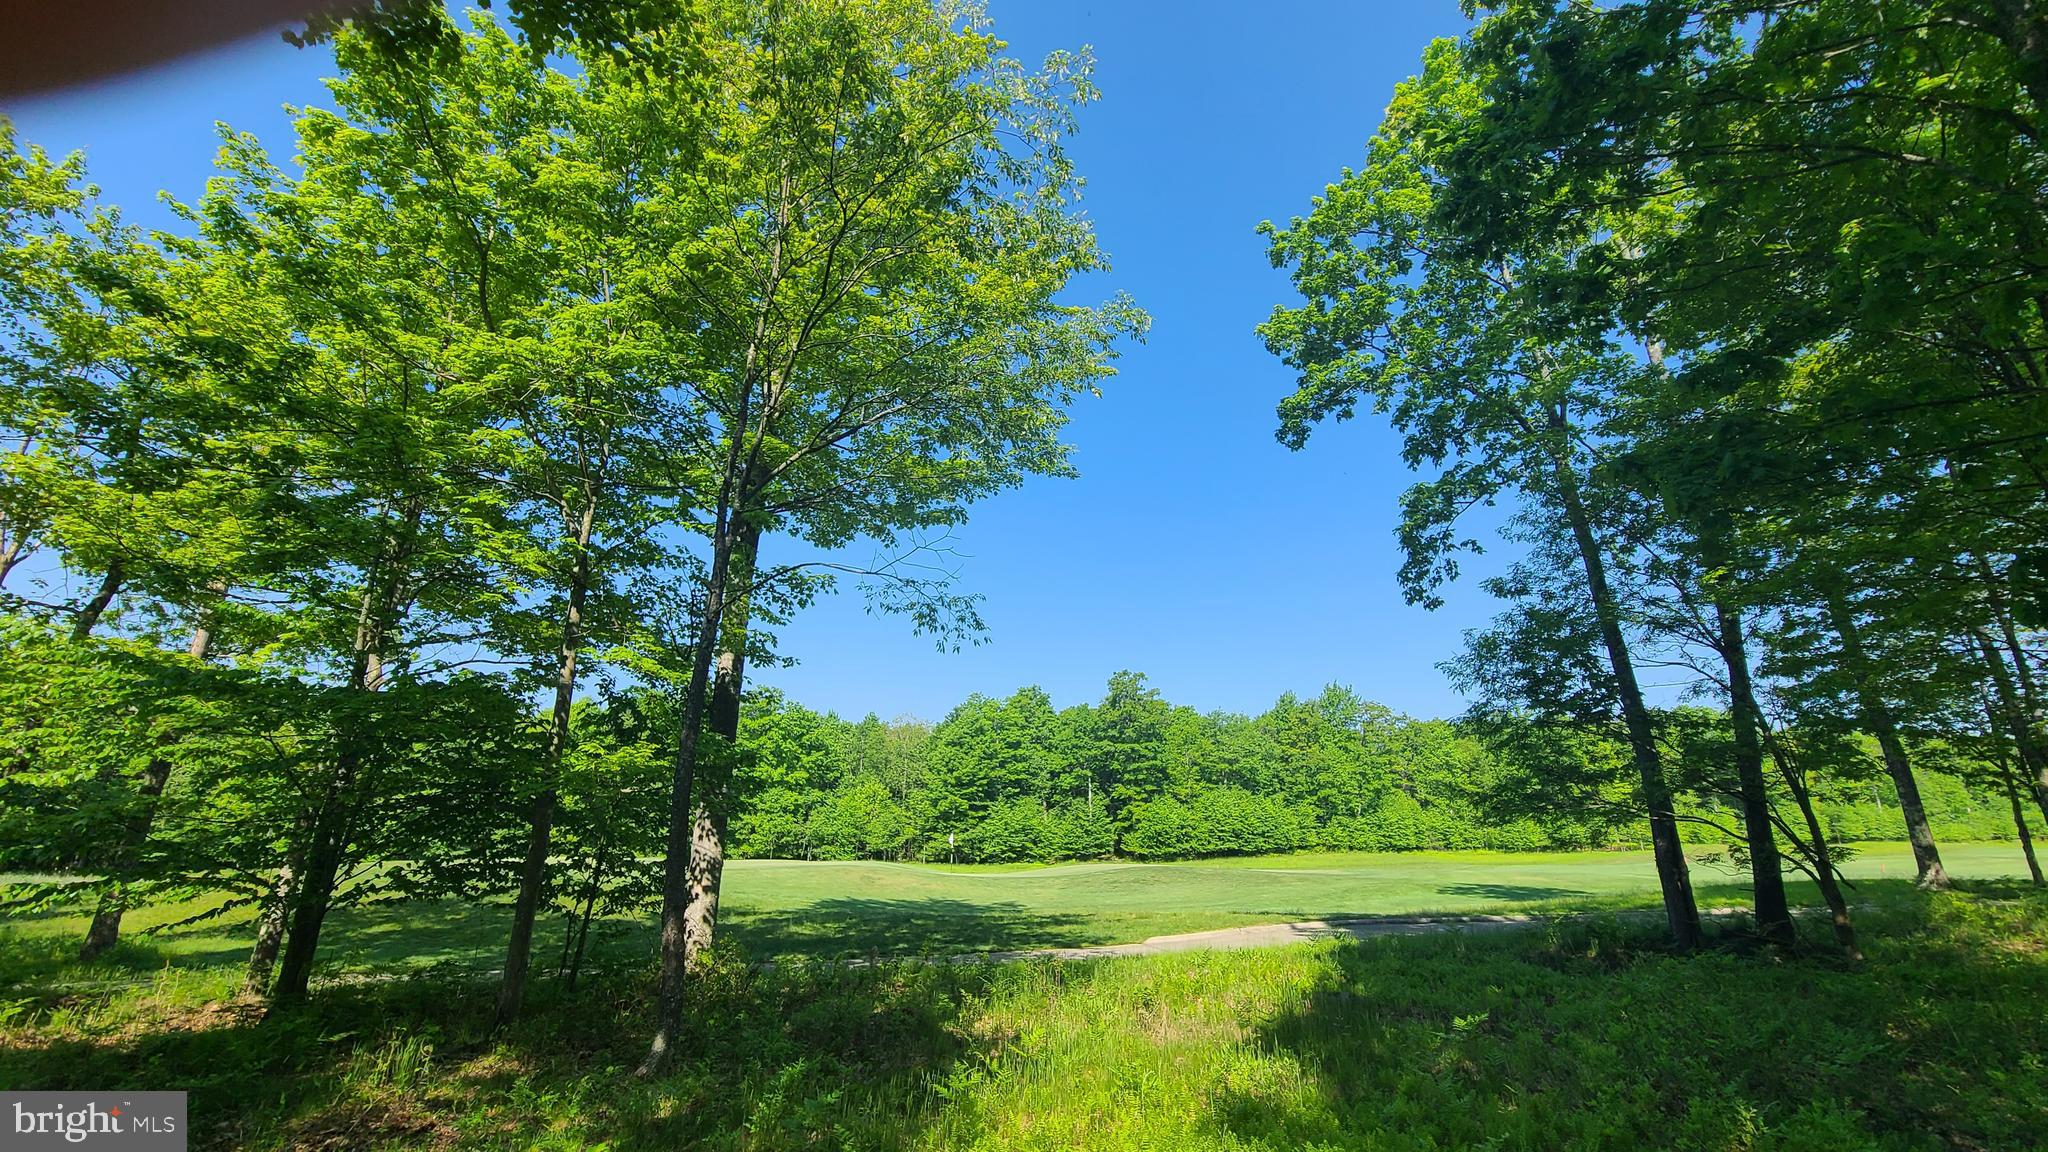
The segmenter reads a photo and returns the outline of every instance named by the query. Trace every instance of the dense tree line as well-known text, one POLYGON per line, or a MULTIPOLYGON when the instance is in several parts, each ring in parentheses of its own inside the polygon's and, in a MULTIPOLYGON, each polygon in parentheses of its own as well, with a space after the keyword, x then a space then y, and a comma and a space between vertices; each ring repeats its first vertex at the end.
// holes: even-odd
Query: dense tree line
MULTIPOLYGON (((1470 724, 1405 717, 1335 685, 1308 699, 1286 694, 1264 713, 1203 712, 1166 702, 1135 673, 1113 676, 1101 701, 1056 710, 1044 690, 1026 687, 1006 698, 971 697, 934 724, 821 714, 768 692, 750 701, 742 720, 731 844, 739 854, 762 857, 1000 862, 1107 858, 1174 859, 1305 850, 1556 849, 1645 846, 1643 832, 1625 805, 1534 812, 1505 799, 1524 769, 1470 724)), ((1878 778, 1880 761, 1874 743, 1844 746, 1814 781, 1817 810, 1830 841, 1901 839, 1905 833, 1878 778)), ((1944 768, 1925 780, 1930 820, 1943 835, 1962 839, 2011 839, 2018 833, 1996 766, 1952 750, 1929 748, 1944 768)), ((1661 745, 1688 779, 1708 779, 1729 753, 1722 713, 1691 706, 1654 712, 1661 745)), ((1608 772, 1628 754, 1613 734, 1587 734, 1546 750, 1586 775, 1608 772)), ((1684 796, 1688 842, 1722 844, 1730 798, 1705 790, 1684 796)))
POLYGON ((1632 806, 1655 844, 1670 930, 1680 948, 1700 938, 1681 837, 1686 793, 1734 797, 1764 931, 1790 939, 1780 869, 1787 860, 1821 880, 1845 948, 1856 950, 1813 797, 1815 776, 1860 740, 1874 743, 1925 887, 1947 885, 1924 782, 1936 748, 1975 748, 2016 803, 2022 791, 2048 817, 2040 630, 2048 621, 2042 528, 2048 512, 2048 294, 2045 12, 2031 0, 1929 0, 1921 3, 1502 0, 1483 3, 1473 32, 1429 48, 1420 74, 1399 87, 1361 167, 1333 182, 1305 216, 1263 229, 1305 301, 1277 309, 1261 330, 1271 349, 1299 372, 1299 390, 1280 407, 1282 441, 1301 448, 1318 423, 1374 409, 1403 434, 1406 463, 1429 474, 1401 498, 1402 578, 1410 600, 1434 606, 1478 542, 1460 524, 1468 509, 1509 500, 1522 558, 1486 584, 1513 607, 1471 641, 1453 672, 1474 703, 1469 722, 1497 747, 1519 751, 1575 728, 1625 736, 1628 763, 1600 773, 1539 753, 1511 793, 1534 812, 1632 806), (1675 670, 1725 711, 1726 756, 1705 779, 1665 748, 1640 683, 1646 666, 1675 670))

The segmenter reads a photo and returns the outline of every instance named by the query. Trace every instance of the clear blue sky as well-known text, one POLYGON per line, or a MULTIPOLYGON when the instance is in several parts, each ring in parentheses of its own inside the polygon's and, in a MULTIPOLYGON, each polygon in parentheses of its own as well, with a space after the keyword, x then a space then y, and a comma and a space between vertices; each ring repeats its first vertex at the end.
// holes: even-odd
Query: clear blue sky
MULTIPOLYGON (((1055 47, 1094 46, 1104 99, 1088 110, 1072 151, 1088 181, 1086 205, 1116 266, 1092 291, 1128 290, 1155 320, 1148 343, 1130 348, 1103 399, 1081 403, 1071 427, 1081 478, 1038 482, 983 504, 953 541, 966 588, 983 594, 990 633, 982 647, 941 654, 898 619, 869 616, 851 589, 808 610, 782 632, 783 648, 801 663, 760 677, 816 708, 935 718, 972 691, 997 695, 1036 682, 1063 705, 1098 698, 1109 674, 1124 667, 1146 672, 1169 699, 1201 708, 1261 709, 1285 689, 1308 693, 1333 680, 1414 715, 1451 715, 1463 706, 1435 668, 1496 607, 1469 577, 1437 613, 1404 605, 1395 584, 1395 497, 1408 480, 1393 434, 1373 415, 1323 430, 1300 454, 1274 442, 1274 404, 1292 388, 1291 373, 1263 349, 1252 328, 1291 291, 1267 260, 1255 224, 1297 213, 1344 165, 1357 163, 1395 83, 1413 71, 1428 40, 1463 29, 1456 0, 1152 3, 1106 0, 990 0, 998 32, 1028 61, 1055 47)), ((290 149, 283 103, 320 103, 331 57, 266 37, 121 81, 9 107, 23 137, 58 152, 84 148, 93 179, 140 224, 168 225, 157 190, 193 198, 210 170, 216 119, 255 133, 281 155, 290 149)))

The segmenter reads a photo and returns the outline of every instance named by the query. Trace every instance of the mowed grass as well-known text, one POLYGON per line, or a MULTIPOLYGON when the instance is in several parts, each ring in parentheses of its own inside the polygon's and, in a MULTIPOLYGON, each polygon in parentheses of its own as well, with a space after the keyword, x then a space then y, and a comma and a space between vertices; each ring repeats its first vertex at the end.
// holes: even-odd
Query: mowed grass
POLYGON ((2006 881, 1929 898, 1890 878, 1865 885, 1866 964, 1848 967, 1817 924, 1795 950, 1762 949, 1725 924, 1702 954, 1667 955, 1653 926, 1636 919, 1557 922, 1508 933, 1329 942, 1253 951, 999 965, 722 965, 691 982, 688 1031, 672 1074, 648 1081, 631 1074, 649 1033, 646 974, 616 971, 573 992, 542 981, 520 1025, 491 1030, 491 986, 450 971, 326 987, 305 1008, 267 1018, 218 1002, 233 984, 201 970, 166 969, 149 987, 17 1009, 0 1027, 0 1088, 186 1088, 196 1149, 750 1150, 1160 1150, 1693 1149, 1723 1152, 2041 1148, 2048 1108, 2048 898, 2006 881))
MULTIPOLYGON (((728 867, 729 923, 742 938, 772 950, 805 938, 874 924, 908 927, 903 943, 946 943, 947 935, 914 931, 925 921, 950 917, 1019 923, 1027 931, 999 934, 1004 948, 1033 937, 1052 944, 1102 943, 1183 931, 1280 920, 1392 915, 1610 908, 1639 904, 1658 891, 1648 852, 1515 853, 1425 852, 1421 853, 1312 853, 1156 864, 1117 862, 986 868, 855 862, 738 861, 728 867)), ((2015 845, 1964 843, 1944 846, 1944 860, 1957 876, 1992 879, 2024 875, 2024 863, 2015 845)), ((1855 879, 1911 878, 1915 872, 1908 845, 1862 844, 1846 870, 1855 879)), ((1696 852, 1693 880, 1704 902, 1742 904, 1748 879, 1696 852)))
MULTIPOLYGON (((1036 867, 980 867, 868 862, 733 861, 727 866, 721 932, 729 948, 749 960, 850 956, 904 957, 1132 942, 1159 935, 1292 920, 1410 914, 1581 911, 1655 906, 1655 873, 1647 852, 1520 853, 1433 852, 1388 854, 1315 853, 1156 864, 1102 862, 1036 867)), ((322 968, 328 975, 440 966, 488 971, 501 963, 508 906, 437 901, 377 904, 339 909, 322 936, 322 968)), ((207 968, 239 962, 249 948, 248 910, 165 931, 150 929, 190 918, 210 905, 199 901, 131 912, 126 927, 135 945, 100 967, 103 980, 165 967, 207 968)), ((85 916, 20 917, 0 929, 0 996, 21 995, 66 960, 54 941, 83 938, 85 916), (41 963, 24 962, 24 950, 45 957, 41 963)), ((606 919, 593 930, 593 961, 598 967, 642 965, 657 946, 651 916, 606 919)), ((1942 846, 1949 871, 1962 878, 1999 879, 2025 875, 2016 844, 1956 843, 1942 846)), ((1860 880, 1894 880, 1914 875, 1910 851, 1902 842, 1860 845, 1846 871, 1860 880)), ((1692 875, 1702 907, 1747 904, 1747 879, 1700 854, 1692 875)), ((560 917, 542 924, 536 945, 539 964, 552 966, 567 926, 560 917)), ((1811 883, 1792 884, 1794 901, 1819 903, 1811 883)))

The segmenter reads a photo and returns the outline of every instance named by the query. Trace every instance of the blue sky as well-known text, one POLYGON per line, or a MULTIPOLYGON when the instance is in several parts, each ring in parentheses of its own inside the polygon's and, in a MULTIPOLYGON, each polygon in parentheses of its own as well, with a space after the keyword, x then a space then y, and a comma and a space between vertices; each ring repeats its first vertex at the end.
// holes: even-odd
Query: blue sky
MULTIPOLYGON (((1063 705, 1097 698, 1112 671, 1140 669, 1172 700, 1202 708, 1261 709, 1285 689, 1308 693, 1333 680, 1410 714, 1447 716, 1463 707, 1436 668, 1495 607, 1469 577, 1437 613, 1405 605, 1396 586, 1395 499, 1408 480, 1393 433, 1373 415, 1322 430, 1300 454, 1274 442, 1274 404, 1292 388, 1292 374, 1264 350, 1252 328, 1291 293, 1283 274, 1271 269, 1255 224, 1297 213, 1347 164, 1356 164, 1396 82, 1415 70, 1426 42, 1464 28, 1456 1, 1154 4, 1105 0, 990 0, 997 30, 1026 61, 1057 47, 1093 46, 1104 99, 1087 110, 1072 151, 1089 184, 1085 204, 1116 267, 1083 292, 1129 291, 1154 317, 1149 342, 1130 348, 1103 398, 1083 401, 1070 428, 1080 479, 1039 481, 984 503, 951 541, 965 588, 985 595, 986 643, 957 653, 937 651, 899 619, 868 615, 851 589, 806 611, 782 631, 783 649, 801 662, 759 677, 818 709, 935 719, 970 692, 1000 694, 1036 682, 1063 705)), ((139 224, 169 225, 156 191, 193 198, 210 172, 216 119, 255 133, 281 155, 290 149, 284 103, 320 103, 331 57, 264 37, 135 77, 8 107, 24 138, 58 152, 84 148, 93 180, 139 224)))

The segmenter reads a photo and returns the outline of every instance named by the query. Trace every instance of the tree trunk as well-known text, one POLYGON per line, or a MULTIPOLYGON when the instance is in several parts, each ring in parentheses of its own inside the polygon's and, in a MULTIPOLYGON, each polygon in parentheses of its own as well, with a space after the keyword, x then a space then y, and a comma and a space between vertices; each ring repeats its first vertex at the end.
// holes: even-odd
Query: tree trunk
POLYGON ((327 801, 316 810, 302 871, 295 878, 296 891, 291 906, 289 928, 272 999, 282 1006, 305 1000, 319 938, 346 853, 347 809, 361 762, 356 750, 345 745, 338 758, 327 801))
POLYGON ((268 996, 272 977, 297 889, 296 878, 303 869, 302 836, 295 838, 278 870, 270 892, 260 906, 256 924, 255 938, 246 969, 243 987, 244 995, 260 998, 268 996))
POLYGON ((1980 629, 1973 633, 1980 653, 1984 660, 1999 706, 2005 717, 2005 726, 2013 736, 2024 773, 2030 782, 2030 789, 2042 811, 2044 820, 2048 820, 2048 750, 2044 750, 2036 737, 2025 702, 2017 691, 2002 656, 1987 634, 1980 629))
MULTIPOLYGON (((1809 840, 1804 847, 1811 862, 1816 883, 1830 912, 1833 930, 1848 960, 1859 963, 1863 958, 1857 943, 1849 910, 1826 836, 1803 778, 1784 751, 1764 733, 1764 743, 1787 785, 1807 829, 1809 840)), ((1787 828, 1787 836, 1798 847, 1798 838, 1787 828)))
MULTIPOLYGON (((695 967, 712 946, 719 903, 729 809, 730 767, 711 787, 704 788, 694 816, 689 902, 686 914, 686 967, 695 967)), ((742 528, 735 550, 735 573, 742 593, 731 602, 721 633, 721 649, 717 658, 717 673, 707 718, 710 731, 726 741, 728 749, 737 750, 751 602, 750 594, 761 529, 750 524, 742 528)))
MULTIPOLYGON (((16 566, 30 554, 32 544, 40 531, 47 529, 47 521, 30 514, 10 517, 5 510, 0 510, 0 587, 4 587, 6 580, 16 566)), ((18 430, 15 443, 8 447, 6 454, 19 459, 29 458, 37 452, 40 428, 26 428, 18 430)), ((29 513, 30 509, 19 509, 19 513, 29 513)))
POLYGON ((582 897, 580 915, 572 924, 574 943, 573 953, 569 953, 565 942, 566 987, 571 991, 576 987, 594 909, 601 890, 601 885, 607 860, 604 846, 600 844, 582 897))
MULTIPOLYGON (((272 999, 282 1006, 305 1000, 320 934, 348 848, 363 752, 357 733, 358 719, 345 716, 337 737, 335 764, 322 795, 313 805, 302 868, 293 875, 296 892, 290 911, 290 922, 272 999)), ((380 688, 383 677, 381 654, 400 592, 396 571, 387 573, 380 590, 366 590, 354 643, 354 655, 348 687, 351 694, 372 694, 380 688)))
POLYGON ((1986 583, 1987 601, 2013 661, 2014 670, 2018 678, 2019 696, 2024 707, 2028 710, 2030 722, 2039 719, 2033 713, 2039 704, 2032 673, 2019 639, 2014 618, 2006 601, 2001 583, 1987 558, 1978 555, 1979 569, 1986 583))
POLYGON ((100 583, 94 594, 79 610, 75 616, 71 639, 74 643, 84 641, 94 630, 125 581, 125 567, 121 558, 117 557, 107 563, 100 583))
POLYGON ((1579 492, 1578 481, 1568 461, 1554 461, 1559 494, 1577 544, 1620 700, 1633 759, 1648 812, 1653 848, 1667 922, 1674 943, 1681 951, 1696 948, 1702 940, 1701 927, 1678 828, 1672 794, 1665 780, 1650 718, 1634 672, 1614 597, 1607 581, 1604 558, 1579 492))
POLYGON ((2002 767, 2002 777, 2010 803, 2018 839, 2033 883, 2037 887, 2048 886, 2043 873, 2026 820, 2024 806, 2021 801, 2014 772, 2007 761, 2002 767))
POLYGON ((725 593, 736 529, 727 500, 720 500, 711 561, 686 690, 670 797, 669 823, 664 859, 656 1033, 637 1073, 649 1077, 665 1070, 684 1024, 688 929, 686 917, 690 899, 690 861, 695 830, 694 785, 712 662, 724 613, 725 593))
POLYGON ((26 554, 26 540, 18 537, 10 538, 6 536, 4 523, 0 523, 0 587, 4 587, 7 578, 26 554))
POLYGON ((1828 602, 1829 617, 1842 641, 1844 655, 1856 687, 1865 722, 1879 742, 1885 767, 1895 786, 1918 868, 1918 885, 1924 889, 1944 889, 1950 884, 1928 823, 1918 786, 1890 709, 1878 692, 1851 606, 1839 592, 1830 592, 1828 602))
POLYGON ((1951 884, 1941 860, 1903 742, 1895 727, 1887 716, 1877 736, 1887 772, 1893 780, 1901 803, 1901 814, 1906 825, 1919 872, 1918 885, 1929 890, 1945 889, 1951 884))
POLYGON ((1735 761, 1753 882, 1756 927, 1765 938, 1787 946, 1796 941, 1796 931, 1789 911, 1777 848, 1773 837, 1771 812, 1763 772, 1761 718, 1751 681, 1740 614, 1717 597, 1715 604, 1720 643, 1729 677, 1735 761))
MULTIPOLYGON (((690 898, 690 860, 695 832, 693 790, 713 658, 725 616, 726 587, 739 534, 744 532, 754 479, 745 441, 750 434, 756 437, 755 452, 764 430, 753 427, 753 402, 769 315, 768 302, 757 308, 738 380, 737 398, 731 418, 725 422, 726 448, 712 522, 712 555, 686 690, 673 778, 664 859, 656 1033, 637 1072, 643 1078, 664 1072, 683 1029, 688 948, 687 914, 690 898)), ((780 280, 782 261, 782 226, 786 226, 788 180, 785 174, 777 229, 770 245, 769 284, 780 280)), ((773 398, 764 397, 763 410, 773 413, 773 398)))
POLYGON ((1985 650, 1985 656, 2013 729, 2013 740, 2019 741, 2019 760, 2028 773, 2028 789, 2034 793, 2034 802, 2042 811, 2042 820, 2048 820, 2048 746, 2044 746, 2040 732, 2040 695, 2034 691, 2034 672, 2028 668, 2028 654, 2019 642, 2019 629, 2013 625, 2013 614, 2005 605, 2005 594, 1999 590, 1999 581, 1988 560, 1978 555, 1975 568, 1985 577, 1985 593, 1991 604, 1991 612, 2005 638, 2005 650, 2013 659, 2013 671, 2019 678, 2016 690, 2003 660, 1978 632, 1978 642, 1985 650))
MULTIPOLYGON (((2010 654, 2013 672, 2017 678, 2017 690, 2003 689, 2013 700, 2008 707, 2029 779, 2029 787, 2044 818, 2048 821, 2048 750, 2040 733, 2040 700, 2024 648, 2020 641, 2014 618, 2006 602, 2000 582, 1988 559, 1980 554, 1976 560, 1985 583, 1988 604, 2004 640, 2004 650, 2010 654)), ((1993 658, 1994 672, 2002 680, 2003 664, 1993 658)))
POLYGON ((578 663, 583 631, 583 609, 590 577, 589 550, 596 501, 586 500, 578 529, 561 642, 549 739, 542 760, 542 787, 534 798, 528 846, 523 865, 496 1009, 496 1023, 501 1027, 517 1017, 522 1003, 530 961, 533 929, 545 884, 560 767, 569 739, 578 663))
MULTIPOLYGON (((90 960, 106 951, 118 942, 127 896, 125 883, 118 873, 147 840, 153 824, 159 799, 168 781, 173 765, 161 755, 153 756, 145 771, 141 790, 142 806, 115 852, 112 881, 102 894, 80 953, 80 960, 90 960)), ((201 663, 207 659, 213 639, 212 619, 204 613, 188 646, 188 654, 201 663)), ((174 743, 174 737, 166 733, 160 744, 174 743)))
MULTIPOLYGON (((122 857, 121 844, 117 844, 108 868, 112 871, 110 887, 102 894, 101 902, 80 952, 80 960, 89 960, 114 944, 125 899, 118 874, 122 857)), ((124 564, 118 556, 109 561, 94 595, 76 612, 70 639, 74 643, 83 643, 97 626, 124 582, 124 564)))
POLYGON ((127 885, 120 872, 128 867, 133 853, 147 837, 155 812, 155 802, 165 787, 171 767, 167 760, 155 757, 146 768, 141 790, 144 808, 131 822, 109 865, 110 877, 99 898, 92 921, 78 955, 80 961, 90 961, 110 949, 118 942, 121 922, 126 909, 127 885))

